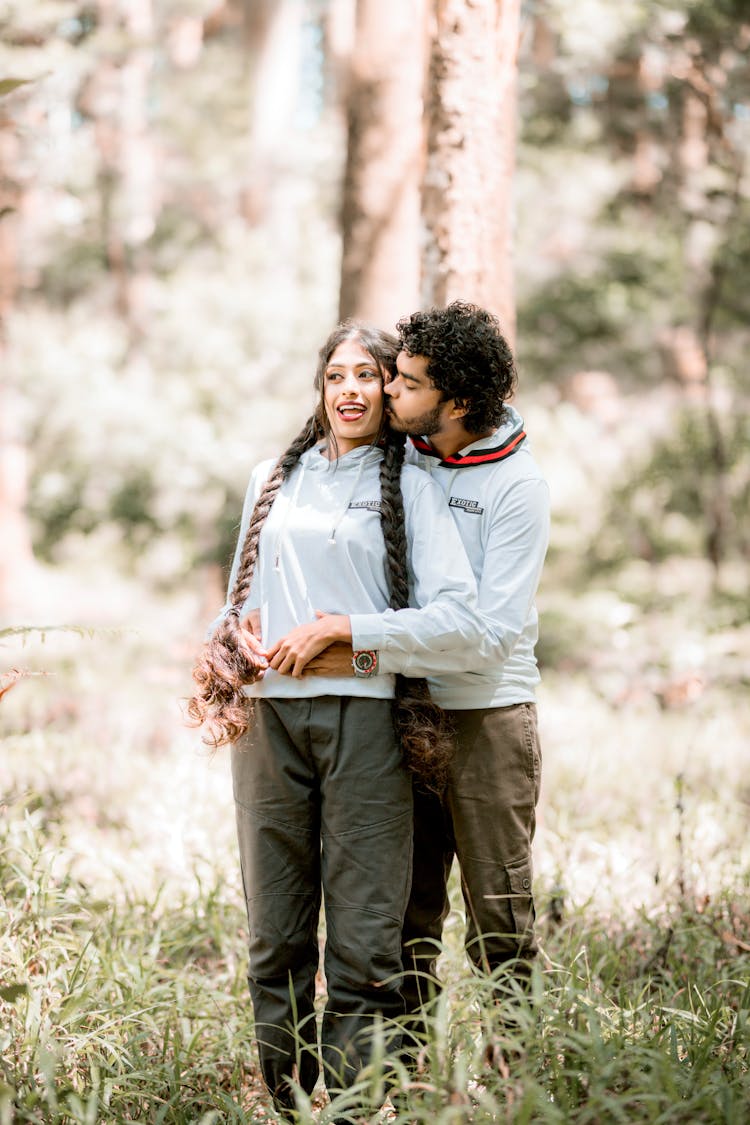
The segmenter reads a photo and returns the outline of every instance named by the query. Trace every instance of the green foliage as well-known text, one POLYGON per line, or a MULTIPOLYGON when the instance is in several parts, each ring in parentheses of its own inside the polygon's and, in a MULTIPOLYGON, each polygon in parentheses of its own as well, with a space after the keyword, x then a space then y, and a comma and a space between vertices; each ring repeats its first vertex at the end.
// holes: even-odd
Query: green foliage
POLYGON ((8 94, 27 84, 32 80, 27 79, 9 78, 0 79, 0 97, 6 96, 8 94))
POLYGON ((133 33, 125 7, 105 18, 92 6, 58 2, 30 5, 13 0, 1 14, 0 72, 43 76, 16 91, 8 112, 20 149, 13 162, 23 173, 8 185, 14 199, 33 189, 36 202, 27 215, 19 207, 25 265, 7 327, 7 377, 22 394, 20 438, 31 452, 29 510, 37 557, 58 563, 88 536, 119 546, 120 562, 148 571, 152 554, 175 561, 172 581, 204 559, 226 560, 225 523, 239 520, 239 505, 253 464, 280 450, 306 410, 318 346, 334 321, 339 248, 330 226, 337 178, 328 123, 310 121, 289 146, 281 179, 292 195, 280 212, 257 184, 249 134, 252 91, 247 45, 238 23, 199 39, 193 62, 176 61, 174 34, 207 16, 206 5, 153 5, 153 37, 133 33), (137 52, 141 86, 127 64, 137 52), (259 210, 249 218, 251 194, 259 210))
POLYGON ((230 1121, 250 1121, 238 1103, 246 1066, 247 1027, 244 991, 233 941, 240 921, 218 885, 202 888, 200 899, 161 906, 159 898, 127 900, 117 907, 77 879, 42 835, 44 812, 28 796, 6 812, 0 856, 5 902, 0 940, 6 983, 0 997, 4 1013, 2 1042, 3 1111, 12 1121, 55 1123, 134 1120, 187 1122, 215 1107, 230 1121))
POLYGON ((718 56, 732 38, 732 34, 736 27, 747 21, 748 13, 746 0, 714 0, 710 3, 705 0, 694 0, 686 6, 687 17, 686 30, 688 34, 696 35, 712 54, 718 56))
POLYGON ((720 463, 717 467, 716 435, 705 409, 686 409, 678 416, 673 430, 655 443, 644 459, 612 493, 603 523, 605 529, 591 545, 589 559, 594 568, 618 563, 633 556, 659 562, 674 554, 700 555, 706 552, 705 538, 712 524, 709 515, 716 504, 720 502, 726 548, 731 553, 747 557, 750 550, 746 517, 750 507, 750 416, 741 412, 716 422, 721 428, 720 463))
POLYGON ((647 386, 665 376, 658 342, 665 326, 691 324, 700 337, 709 318, 716 332, 711 351, 741 387, 748 344, 746 216, 749 195, 741 170, 750 158, 750 71, 741 45, 748 34, 748 6, 733 0, 718 4, 697 0, 676 5, 635 2, 620 6, 595 1, 579 11, 555 0, 535 6, 536 30, 529 35, 529 54, 522 62, 522 123, 519 165, 524 187, 519 193, 519 349, 523 370, 537 380, 597 366, 626 377, 629 383, 647 386), (534 35, 542 36, 543 62, 535 63, 534 35), (553 216, 544 204, 554 183, 555 205, 553 216), (608 181, 598 162, 610 161, 608 181))
POLYGON ((633 328, 654 315, 655 310, 668 304, 676 311, 678 300, 664 292, 671 269, 669 244, 645 245, 629 231, 617 234, 615 244, 592 265, 583 261, 579 270, 568 271, 539 285, 519 309, 519 348, 523 365, 529 372, 552 373, 557 377, 587 367, 602 367, 619 375, 624 386, 658 381, 659 373, 652 334, 642 334, 633 328))

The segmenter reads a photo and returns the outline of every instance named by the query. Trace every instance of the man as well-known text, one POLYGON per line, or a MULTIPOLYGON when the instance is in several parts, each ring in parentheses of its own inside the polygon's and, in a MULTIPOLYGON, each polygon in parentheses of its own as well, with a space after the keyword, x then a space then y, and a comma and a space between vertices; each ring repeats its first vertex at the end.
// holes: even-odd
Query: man
MULTIPOLYGON (((486 635, 474 670, 430 679, 431 694, 449 713, 456 730, 456 752, 441 814, 433 796, 416 793, 414 879, 404 930, 405 962, 433 978, 436 947, 448 909, 447 882, 454 853, 458 856, 467 921, 466 949, 475 967, 489 973, 504 965, 523 979, 536 953, 531 854, 541 766, 534 690, 539 679, 534 650, 539 628, 534 600, 548 543, 550 493, 531 455, 520 415, 506 403, 516 385, 513 357, 494 317, 478 307, 456 301, 445 309, 419 312, 399 322, 398 377, 387 387, 391 427, 413 435, 413 460, 432 475, 444 491, 475 574, 486 635)), ((407 974, 404 990, 408 1009, 414 1011, 426 994, 424 975, 407 974)))
MULTIPOLYGON (((472 670, 446 673, 439 661, 431 668, 429 655, 396 669, 411 675, 428 674, 433 698, 448 711, 456 730, 456 750, 445 798, 415 792, 414 878, 404 931, 404 965, 408 969, 403 990, 408 1011, 416 1012, 434 987, 434 964, 448 907, 447 884, 454 853, 459 861, 467 920, 466 949, 476 968, 489 973, 503 966, 524 981, 537 950, 534 928, 531 851, 540 778, 540 755, 535 704, 537 617, 534 600, 549 540, 549 490, 532 456, 519 414, 507 404, 517 379, 512 355, 495 318, 477 306, 456 301, 448 307, 415 313, 397 324, 401 343, 397 375, 388 386, 390 426, 412 436, 409 458, 430 473, 443 489, 478 582, 480 612, 486 631, 472 670)), ((353 648, 377 659, 378 637, 353 629, 353 648)), ((387 647, 380 664, 389 672, 387 647)))

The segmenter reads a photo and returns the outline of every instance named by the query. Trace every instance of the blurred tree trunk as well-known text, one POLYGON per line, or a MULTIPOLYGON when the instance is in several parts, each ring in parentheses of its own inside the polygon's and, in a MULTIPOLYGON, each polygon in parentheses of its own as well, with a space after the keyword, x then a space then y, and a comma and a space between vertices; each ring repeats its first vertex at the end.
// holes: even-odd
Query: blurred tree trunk
POLYGON ((17 228, 22 203, 23 186, 13 173, 20 165, 20 145, 10 116, 6 116, 0 99, 0 527, 2 531, 2 546, 0 550, 0 616, 24 610, 29 583, 30 570, 33 560, 30 534, 26 512, 28 485, 27 453, 23 439, 19 394, 12 382, 7 343, 7 325, 15 303, 18 287, 17 228))
POLYGON ((147 335, 152 312, 152 270, 150 242, 155 230, 160 207, 155 140, 151 128, 149 109, 150 90, 155 61, 155 39, 152 0, 125 0, 124 12, 128 41, 127 53, 122 69, 122 144, 121 153, 122 187, 124 202, 124 235, 128 258, 125 297, 125 310, 130 327, 131 347, 139 348, 147 335))
POLYGON ((295 116, 299 109, 299 85, 301 65, 303 8, 300 0, 242 0, 244 38, 249 70, 248 111, 248 155, 244 182, 240 188, 240 212, 250 225, 263 228, 264 238, 274 249, 266 269, 265 283, 275 295, 280 306, 288 305, 295 300, 301 245, 304 240, 303 222, 304 200, 310 185, 294 171, 298 144, 295 116))
POLYGON ((441 305, 458 298, 474 301, 495 313, 512 341, 515 329, 515 307, 512 261, 512 194, 515 157, 517 97, 517 63, 520 23, 520 0, 433 0, 434 8, 426 103, 427 125, 427 160, 423 191, 423 218, 428 232, 422 267, 422 302, 441 305))
POLYGON ((418 307, 420 291, 420 187, 423 160, 422 103, 425 57, 425 0, 357 0, 356 25, 347 90, 347 150, 342 199, 343 241, 339 317, 357 316, 391 329, 398 318, 418 307))
POLYGON ((109 47, 101 56, 82 96, 82 108, 93 118, 100 163, 99 174, 101 234, 110 271, 115 281, 117 310, 128 325, 131 352, 138 351, 148 332, 151 312, 151 263, 148 243, 155 230, 160 205, 155 147, 151 133, 148 107, 154 62, 154 30, 152 0, 98 0, 98 25, 109 47))
POLYGON ((693 360, 689 368, 677 372, 687 401, 696 405, 705 418, 709 436, 710 459, 706 466, 705 519, 706 554, 712 565, 718 584, 732 518, 727 477, 728 463, 725 439, 711 381, 714 317, 720 303, 724 274, 724 257, 740 215, 743 169, 742 158, 736 151, 727 132, 723 106, 723 78, 708 66, 697 44, 692 49, 691 65, 686 69, 683 91, 681 127, 677 150, 680 179, 680 203, 688 221, 684 248, 686 289, 695 310, 695 323, 672 328, 674 336, 688 339, 693 360), (717 164, 718 150, 722 153, 726 166, 722 221, 717 223, 710 196, 717 191, 708 171, 717 164))
MULTIPOLYGON (((254 225, 273 220, 278 211, 285 209, 277 191, 284 191, 292 141, 293 120, 298 98, 300 64, 302 12, 300 0, 242 0, 244 37, 250 69, 248 144, 249 150, 247 177, 242 195, 242 209, 246 219, 254 225)), ((291 226, 287 212, 285 227, 291 226)))

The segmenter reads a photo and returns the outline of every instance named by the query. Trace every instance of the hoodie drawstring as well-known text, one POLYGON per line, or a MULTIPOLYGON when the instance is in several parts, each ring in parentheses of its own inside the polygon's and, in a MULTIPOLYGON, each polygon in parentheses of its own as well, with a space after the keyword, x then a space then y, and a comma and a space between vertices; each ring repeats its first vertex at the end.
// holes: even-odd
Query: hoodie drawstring
POLYGON ((280 556, 285 537, 288 522, 291 512, 296 506, 300 491, 304 474, 304 466, 298 462, 297 471, 297 476, 292 493, 284 512, 279 530, 274 565, 274 570, 279 571, 280 567, 280 556))
POLYGON ((334 520, 328 540, 328 544, 335 545, 335 540, 336 532, 347 512, 350 504, 356 493, 361 479, 366 460, 366 456, 362 456, 359 461, 358 469, 351 487, 346 497, 345 501, 338 514, 334 520))

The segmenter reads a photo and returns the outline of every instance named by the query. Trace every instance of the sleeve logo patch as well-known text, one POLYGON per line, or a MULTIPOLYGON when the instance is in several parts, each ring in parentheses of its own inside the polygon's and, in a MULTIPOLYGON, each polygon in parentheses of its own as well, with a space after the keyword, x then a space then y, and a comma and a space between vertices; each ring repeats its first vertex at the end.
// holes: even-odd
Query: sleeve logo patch
POLYGON ((352 501, 348 504, 349 509, 363 509, 375 512, 380 512, 381 508, 381 501, 374 499, 372 500, 366 500, 352 501))
POLYGON ((470 514, 482 515, 485 509, 479 505, 478 501, 459 497, 451 496, 449 499, 449 506, 452 508, 458 508, 470 514))

